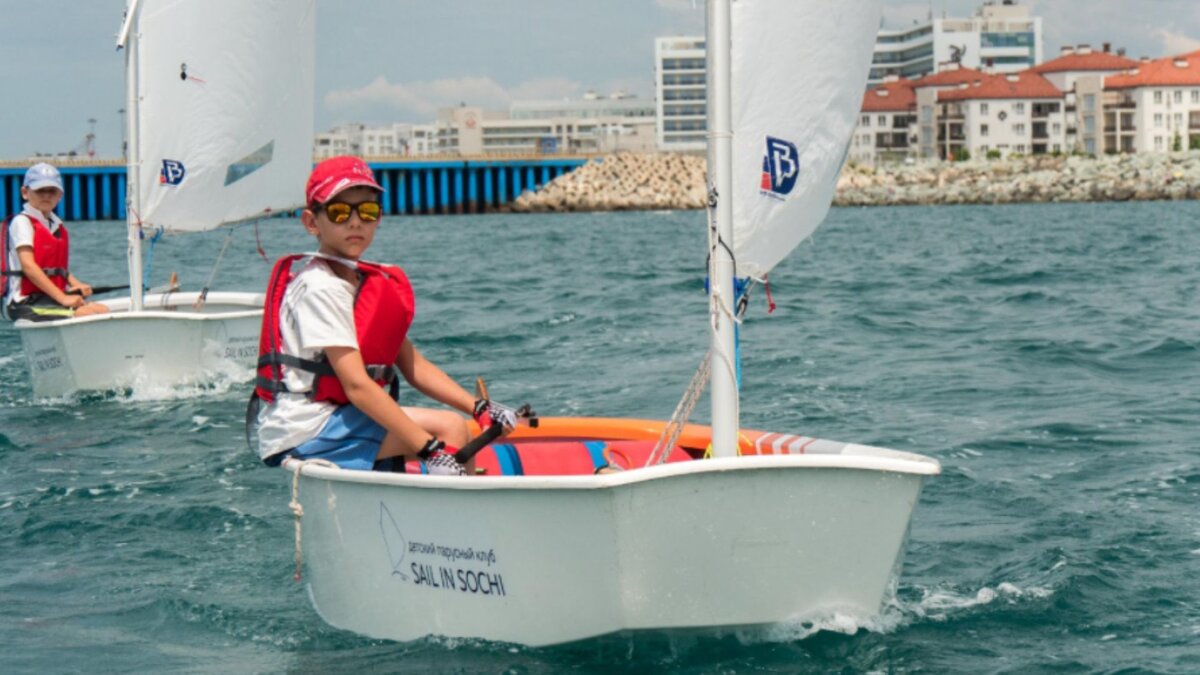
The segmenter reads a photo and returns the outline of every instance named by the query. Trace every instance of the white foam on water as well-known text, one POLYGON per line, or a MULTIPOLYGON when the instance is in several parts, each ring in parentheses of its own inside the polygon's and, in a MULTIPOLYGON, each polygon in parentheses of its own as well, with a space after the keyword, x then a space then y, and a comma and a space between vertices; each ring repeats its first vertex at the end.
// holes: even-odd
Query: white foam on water
POLYGON ((880 613, 868 617, 852 611, 827 610, 767 626, 738 629, 731 632, 742 644, 783 643, 803 640, 822 631, 852 636, 862 630, 874 633, 887 634, 924 620, 945 621, 976 608, 998 602, 1016 603, 1023 599, 1048 597, 1053 594, 1052 590, 1035 586, 1024 588, 1009 582, 1002 582, 994 588, 985 586, 972 593, 961 593, 945 589, 924 590, 921 599, 913 601, 904 601, 894 598, 888 601, 880 613))
POLYGON ((121 401, 138 402, 191 399, 226 393, 236 388, 241 388, 252 379, 254 372, 252 368, 228 361, 219 361, 219 367, 214 368, 201 377, 174 383, 161 382, 141 372, 135 373, 132 383, 123 394, 117 396, 121 401))
POLYGON ((911 615, 915 619, 930 619, 939 621, 948 619, 952 615, 1001 600, 1012 603, 1025 598, 1038 599, 1048 597, 1053 594, 1052 590, 1040 587, 1023 588, 1009 582, 1001 582, 994 589, 986 586, 977 590, 973 595, 959 593, 948 590, 926 590, 923 597, 914 603, 903 603, 899 606, 900 610, 911 615))

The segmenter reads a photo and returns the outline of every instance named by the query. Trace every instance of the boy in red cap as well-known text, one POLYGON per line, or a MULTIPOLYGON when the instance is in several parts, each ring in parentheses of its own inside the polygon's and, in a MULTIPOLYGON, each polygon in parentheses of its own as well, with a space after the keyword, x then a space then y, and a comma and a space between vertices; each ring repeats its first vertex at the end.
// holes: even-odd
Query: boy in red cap
POLYGON ((66 226, 54 211, 64 194, 61 175, 57 168, 47 163, 36 163, 26 171, 20 193, 25 201, 23 210, 0 229, 0 269, 4 286, 0 291, 0 306, 4 305, 9 319, 41 321, 108 313, 107 305, 87 302, 93 289, 69 273, 69 237, 66 226))
POLYGON ((328 460, 344 468, 370 470, 381 460, 420 458, 429 473, 460 475, 465 469, 451 455, 469 439, 465 420, 454 411, 400 406, 389 393, 396 369, 413 388, 432 399, 487 423, 494 419, 510 430, 516 421, 507 409, 476 399, 424 356, 406 336, 416 306, 412 289, 401 268, 368 262, 361 258, 371 244, 382 214, 381 189, 368 166, 359 158, 343 156, 324 160, 313 169, 306 187, 307 208, 300 214, 304 228, 318 240, 318 253, 286 256, 277 262, 267 289, 255 396, 268 403, 258 415, 259 456, 269 465, 277 465, 285 456, 328 460))

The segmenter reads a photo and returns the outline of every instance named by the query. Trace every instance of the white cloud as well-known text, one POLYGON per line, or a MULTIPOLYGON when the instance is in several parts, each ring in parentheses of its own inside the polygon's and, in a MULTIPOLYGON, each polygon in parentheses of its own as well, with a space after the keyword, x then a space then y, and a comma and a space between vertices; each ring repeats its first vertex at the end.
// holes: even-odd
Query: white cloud
POLYGON ((393 112, 410 114, 422 119, 434 117, 438 109, 466 102, 472 105, 491 107, 507 105, 509 98, 503 87, 487 77, 468 77, 409 83, 391 83, 382 75, 360 88, 333 90, 324 96, 325 106, 332 111, 354 111, 383 108, 393 112))
POLYGON ((703 10, 704 6, 704 0, 655 0, 655 4, 661 9, 668 11, 683 12, 688 12, 696 10, 703 10))
POLYGON ((1200 49, 1200 40, 1192 37, 1161 28, 1154 32, 1154 36, 1160 41, 1165 55, 1178 55, 1200 49))
POLYGON ((893 30, 904 29, 915 22, 922 23, 928 21, 931 9, 929 2, 892 2, 883 7, 883 26, 893 30))
POLYGON ((543 78, 526 81, 507 89, 488 77, 465 77, 403 83, 392 83, 382 74, 360 88, 332 90, 323 97, 327 111, 351 115, 372 112, 420 121, 432 121, 439 109, 456 106, 463 103, 488 109, 506 109, 512 101, 565 98, 577 95, 582 88, 579 84, 564 78, 543 78))
POLYGON ((543 100, 575 97, 580 93, 581 85, 565 78, 540 78, 523 82, 508 90, 509 100, 514 101, 543 100))

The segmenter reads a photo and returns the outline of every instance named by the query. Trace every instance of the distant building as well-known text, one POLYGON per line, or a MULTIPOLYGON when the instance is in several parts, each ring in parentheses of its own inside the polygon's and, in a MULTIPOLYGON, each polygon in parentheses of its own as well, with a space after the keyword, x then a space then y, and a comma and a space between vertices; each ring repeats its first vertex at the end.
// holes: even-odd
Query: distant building
POLYGON ((1078 94, 1088 102, 1099 102, 1103 118, 1103 134, 1096 148, 1106 153, 1143 152, 1166 152, 1200 147, 1200 50, 1183 55, 1143 61, 1123 73, 1108 75, 1102 78, 1102 91, 1096 92, 1094 81, 1078 83, 1078 94))
POLYGON ((1066 148, 1073 152, 1080 152, 1094 155, 1102 145, 1097 123, 1099 113, 1097 103, 1101 82, 1105 76, 1122 72, 1138 65, 1138 61, 1124 57, 1123 49, 1113 54, 1107 42, 1101 51, 1096 51, 1086 44, 1062 47, 1060 56, 1031 69, 1043 75, 1053 84, 1064 93, 1064 110, 1066 114, 1066 148), (1076 86, 1081 82, 1089 95, 1088 106, 1081 106, 1076 86))
POLYGON ((1029 8, 1010 0, 990 0, 982 5, 971 18, 929 18, 926 22, 902 29, 883 29, 878 32, 868 86, 881 84, 886 76, 895 76, 910 79, 937 72, 945 64, 956 63, 966 67, 1002 73, 1020 71, 1039 64, 1042 59, 1042 19, 1030 15, 1029 8))
POLYGON ((936 155, 942 159, 959 159, 968 156, 983 158, 991 154, 1003 157, 1012 154, 1052 154, 1066 151, 1065 131, 1064 94, 1042 75, 1028 70, 1020 73, 987 75, 977 80, 937 92, 939 136, 936 155))
POLYGON ((381 127, 367 127, 362 124, 348 124, 326 132, 317 133, 314 137, 313 157, 318 160, 334 156, 347 154, 368 157, 399 156, 410 154, 414 125, 408 124, 397 124, 381 127))
POLYGON ((917 140, 916 157, 921 158, 933 158, 942 156, 939 147, 949 141, 965 139, 961 136, 957 138, 949 137, 954 133, 962 134, 962 128, 955 132, 941 124, 939 119, 938 92, 956 88, 985 77, 984 72, 956 64, 948 64, 940 71, 923 77, 912 82, 916 101, 917 115, 917 140))
POLYGON ((585 154, 624 151, 649 151, 655 148, 655 122, 653 106, 621 93, 606 98, 590 93, 581 100, 516 102, 508 111, 488 111, 478 107, 462 106, 440 110, 434 122, 422 125, 402 124, 371 128, 361 124, 346 125, 315 135, 313 156, 318 159, 341 154, 383 158, 444 155, 459 156, 497 156, 517 154, 585 154))
POLYGON ((707 148, 706 113, 706 60, 705 39, 701 37, 659 37, 655 42, 656 139, 658 148, 667 151, 703 151, 707 148))
POLYGON ((916 113, 916 96, 912 81, 890 75, 883 83, 865 93, 860 116, 851 144, 849 158, 858 163, 870 164, 900 161, 915 157, 917 152, 916 113))
POLYGON ((861 114, 848 155, 857 162, 874 163, 916 158, 949 160, 1029 154, 1166 152, 1200 148, 1200 51, 1162 59, 1134 61, 1106 44, 1098 52, 1087 45, 1065 46, 1057 58, 1017 73, 990 73, 953 63, 944 65, 940 71, 912 80, 890 76, 864 95, 861 114))

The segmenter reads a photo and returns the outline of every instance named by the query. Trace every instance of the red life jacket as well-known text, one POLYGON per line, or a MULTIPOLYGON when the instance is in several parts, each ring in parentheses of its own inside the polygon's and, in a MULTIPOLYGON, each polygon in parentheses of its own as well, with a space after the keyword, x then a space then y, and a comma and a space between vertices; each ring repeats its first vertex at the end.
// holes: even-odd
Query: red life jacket
MULTIPOLYGON (((22 213, 30 222, 33 229, 33 251, 35 260, 56 287, 60 290, 65 290, 68 284, 69 240, 69 233, 65 225, 60 223, 57 233, 52 233, 46 224, 28 213, 22 213)), ((3 229, 3 255, 0 259, 0 269, 3 277, 19 275, 23 277, 20 286, 20 293, 25 296, 43 293, 19 268, 8 270, 8 254, 11 249, 10 232, 11 224, 6 220, 3 229)), ((7 296, 7 287, 3 292, 7 296)))
MULTIPOLYGON (((398 357, 414 315, 415 299, 411 286, 404 272, 398 267, 360 261, 356 264, 360 282, 355 296, 354 315, 356 334, 363 360, 372 379, 386 387, 394 377, 393 365, 398 357)), ((274 401, 276 392, 289 391, 282 380, 282 366, 300 369, 315 374, 313 386, 309 393, 310 399, 343 405, 350 402, 332 367, 324 357, 317 360, 303 359, 283 353, 279 327, 280 310, 288 284, 293 280, 292 266, 295 261, 311 257, 307 255, 291 255, 280 258, 272 271, 265 296, 255 396, 269 403, 274 401)))

